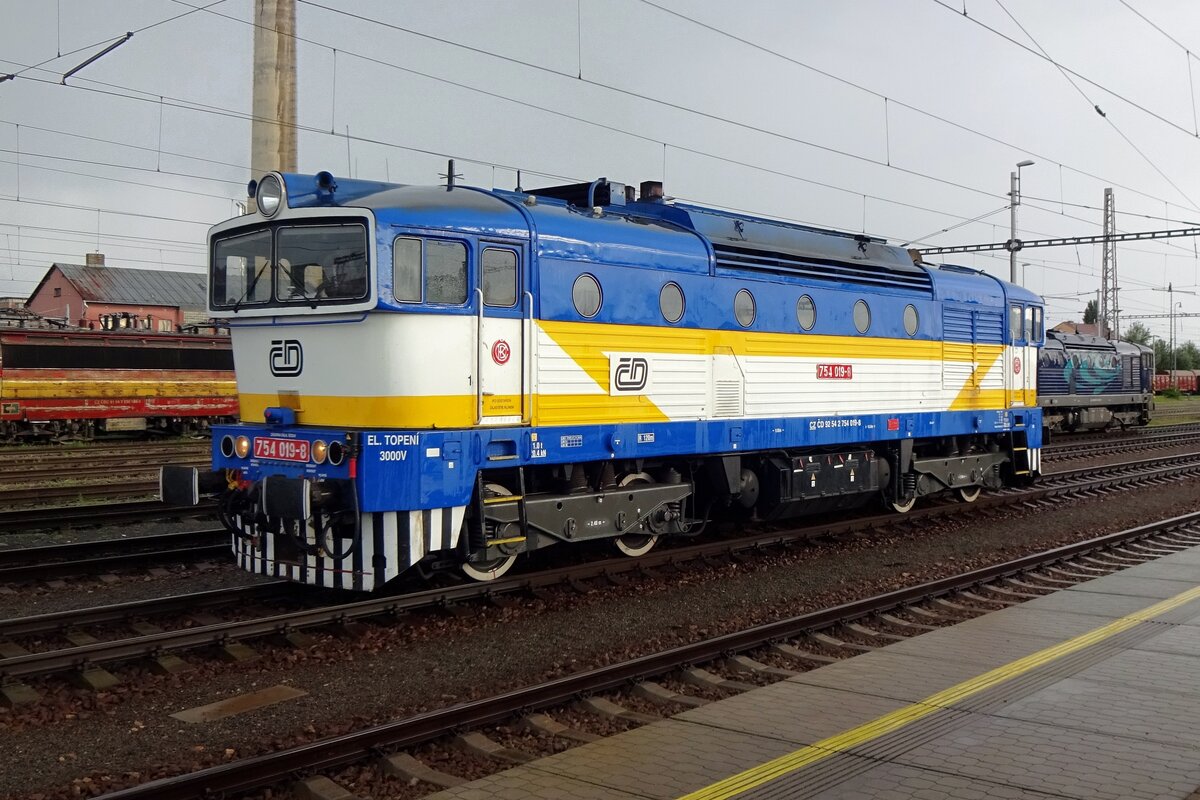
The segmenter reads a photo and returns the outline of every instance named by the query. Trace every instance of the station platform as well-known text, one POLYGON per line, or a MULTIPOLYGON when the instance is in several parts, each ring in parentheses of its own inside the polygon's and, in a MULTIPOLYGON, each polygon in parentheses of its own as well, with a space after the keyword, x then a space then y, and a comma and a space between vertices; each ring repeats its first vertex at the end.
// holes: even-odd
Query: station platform
POLYGON ((1200 798, 1200 550, 1199 546, 842 661, 433 795, 438 800, 545 798, 692 800, 826 798, 1114 798, 1200 798))

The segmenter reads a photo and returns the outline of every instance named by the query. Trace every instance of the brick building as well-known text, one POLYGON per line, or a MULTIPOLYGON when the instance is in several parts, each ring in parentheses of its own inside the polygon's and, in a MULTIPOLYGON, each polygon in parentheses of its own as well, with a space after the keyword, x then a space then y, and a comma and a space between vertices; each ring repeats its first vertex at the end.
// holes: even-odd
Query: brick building
POLYGON ((110 267, 105 265, 103 253, 88 253, 86 265, 54 263, 24 304, 29 310, 41 316, 85 327, 135 327, 158 331, 175 331, 185 325, 203 324, 208 318, 206 307, 206 276, 202 273, 110 267))

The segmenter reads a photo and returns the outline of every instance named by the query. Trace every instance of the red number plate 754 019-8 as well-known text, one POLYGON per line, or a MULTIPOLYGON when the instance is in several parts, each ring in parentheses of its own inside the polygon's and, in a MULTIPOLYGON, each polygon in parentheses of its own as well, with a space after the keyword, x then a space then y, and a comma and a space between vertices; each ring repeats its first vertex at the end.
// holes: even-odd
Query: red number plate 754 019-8
POLYGON ((266 459, 303 462, 307 462, 310 457, 310 442, 303 440, 284 439, 265 437, 256 437, 254 441, 254 457, 266 459))

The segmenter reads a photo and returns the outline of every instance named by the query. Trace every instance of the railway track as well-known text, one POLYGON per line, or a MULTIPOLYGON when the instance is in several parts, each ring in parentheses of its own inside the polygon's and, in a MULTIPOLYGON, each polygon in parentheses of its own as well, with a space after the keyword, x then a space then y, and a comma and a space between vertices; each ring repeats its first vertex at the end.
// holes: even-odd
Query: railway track
POLYGON ((167 506, 157 499, 127 502, 82 504, 65 506, 0 510, 0 532, 10 531, 59 530, 76 526, 82 527, 173 518, 198 518, 212 515, 216 509, 215 503, 205 502, 197 506, 187 508, 167 506))
POLYGON ((1126 452, 1146 451, 1164 447, 1185 446, 1200 443, 1200 424, 1173 426, 1168 429, 1144 429, 1137 435, 1086 441, 1059 441, 1043 447, 1043 460, 1048 461, 1084 458, 1126 452))
MULTIPOLYGON (((117 484, 107 483, 78 483, 73 481, 59 484, 46 484, 34 486, 0 488, 0 505, 27 505, 42 504, 52 500, 84 500, 156 496, 159 490, 158 479, 152 480, 128 480, 117 484)), ((145 469, 140 472, 145 475, 145 469)))
MULTIPOLYGON (((467 731, 479 742, 480 728, 516 720, 543 731, 578 740, 571 730, 554 726, 553 710, 579 706, 580 699, 631 689, 669 704, 687 700, 656 681, 675 674, 692 683, 733 692, 753 687, 721 676, 725 672, 776 680, 806 669, 996 609, 1200 544, 1200 514, 1188 514, 984 568, 608 665, 478 700, 458 704, 295 747, 152 782, 103 796, 109 800, 194 798, 264 790, 300 776, 381 758, 408 767, 415 780, 422 765, 407 753, 389 757, 391 751, 411 749, 467 731), (769 665, 758 659, 788 658, 792 670, 769 665)), ((600 713, 619 714, 623 710, 609 702, 589 705, 600 713)), ((625 712, 625 719, 633 718, 646 716, 625 712)))
MULTIPOLYGON (((794 545, 817 537, 842 535, 960 514, 965 504, 952 502, 918 508, 903 516, 888 514, 860 517, 652 551, 636 559, 616 558, 533 572, 490 582, 441 587, 390 597, 377 597, 229 621, 221 621, 173 630, 156 630, 148 634, 0 658, 0 681, 11 681, 202 648, 362 620, 395 618, 405 613, 440 609, 472 601, 491 601, 563 585, 576 586, 591 580, 621 581, 621 576, 661 567, 670 568, 717 559, 741 560, 765 549, 794 545)), ((1061 471, 1048 476, 1038 487, 997 493, 980 499, 970 507, 982 511, 1020 504, 1034 508, 1073 496, 1092 495, 1135 485, 1157 485, 1200 474, 1200 454, 1128 462, 1103 468, 1061 471)), ((159 600, 0 622, 0 641, 7 639, 12 653, 12 637, 76 630, 98 622, 139 621, 158 615, 178 613, 180 597, 159 600)), ((245 595, 238 589, 224 605, 240 608, 245 595)), ((218 594, 206 595, 208 607, 222 605, 218 594)), ((309 595, 328 599, 329 594, 309 595)))
POLYGON ((48 579, 79 575, 96 575, 118 570, 179 560, 224 559, 229 555, 229 534, 220 528, 203 530, 9 549, 0 549, 0 583, 37 579, 48 579))

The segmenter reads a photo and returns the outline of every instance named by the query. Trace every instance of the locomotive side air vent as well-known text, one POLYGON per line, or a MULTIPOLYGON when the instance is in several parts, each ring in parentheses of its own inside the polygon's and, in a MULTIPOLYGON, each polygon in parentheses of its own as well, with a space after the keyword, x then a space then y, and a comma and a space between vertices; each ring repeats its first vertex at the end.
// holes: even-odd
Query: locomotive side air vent
POLYGON ((876 287, 886 287, 931 292, 931 278, 925 270, 915 267, 904 269, 890 265, 849 262, 811 257, 779 251, 763 250, 712 242, 718 268, 759 271, 775 274, 791 274, 807 279, 876 287))

